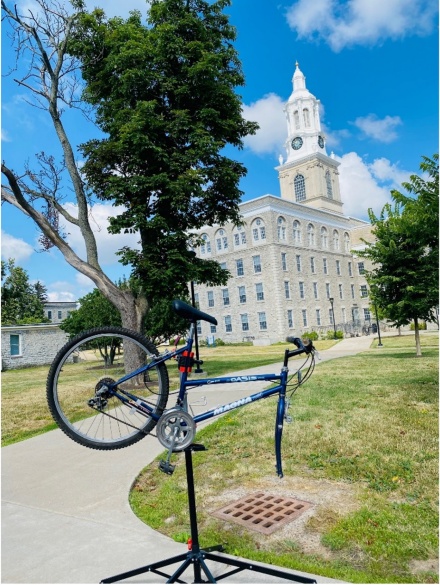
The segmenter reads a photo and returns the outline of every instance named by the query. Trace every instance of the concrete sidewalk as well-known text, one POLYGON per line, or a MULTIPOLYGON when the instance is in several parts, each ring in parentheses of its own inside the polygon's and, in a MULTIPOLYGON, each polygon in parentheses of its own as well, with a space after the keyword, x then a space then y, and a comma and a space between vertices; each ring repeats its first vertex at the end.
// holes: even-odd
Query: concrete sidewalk
MULTIPOLYGON (((155 437, 149 436, 130 448, 109 452, 86 449, 69 439, 59 429, 2 449, 2 583, 98 583, 104 578, 186 552, 187 546, 177 543, 146 526, 131 511, 128 501, 128 494, 133 481, 140 471, 164 450, 155 437)), ((230 384, 219 392, 217 388, 207 387, 191 393, 194 401, 198 394, 207 396, 208 404, 202 410, 232 401, 263 389, 267 382, 248 384, 230 384)), ((322 361, 355 354, 367 350, 373 341, 373 336, 347 339, 321 354, 322 361)), ((281 583, 279 579, 247 571, 225 579, 230 583, 281 583)), ((125 581, 135 583, 161 583, 166 580, 148 573, 125 581)), ((236 373, 241 375, 277 371, 279 367, 272 365, 236 373)), ((338 582, 331 579, 313 576, 320 583, 338 582)), ((219 575, 225 573, 225 567, 219 567, 219 575)))

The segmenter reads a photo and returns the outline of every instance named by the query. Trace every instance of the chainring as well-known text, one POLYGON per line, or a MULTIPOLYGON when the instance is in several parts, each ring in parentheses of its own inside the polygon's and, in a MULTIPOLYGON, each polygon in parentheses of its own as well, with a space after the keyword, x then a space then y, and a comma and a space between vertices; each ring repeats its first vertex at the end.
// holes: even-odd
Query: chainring
POLYGON ((156 427, 156 434, 159 441, 166 449, 174 451, 181 451, 188 447, 192 442, 195 436, 196 430, 196 425, 191 415, 182 409, 176 407, 166 411, 159 420, 156 427))

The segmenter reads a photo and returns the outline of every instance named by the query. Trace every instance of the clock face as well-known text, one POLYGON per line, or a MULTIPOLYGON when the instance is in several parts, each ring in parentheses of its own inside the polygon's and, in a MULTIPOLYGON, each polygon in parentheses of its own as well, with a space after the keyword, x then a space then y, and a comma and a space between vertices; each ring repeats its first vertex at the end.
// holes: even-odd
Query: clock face
POLYGON ((318 144, 320 148, 324 148, 324 140, 322 136, 319 136, 318 139, 318 144))
POLYGON ((299 150, 303 144, 303 141, 301 137, 296 137, 291 141, 291 145, 294 150, 299 150))

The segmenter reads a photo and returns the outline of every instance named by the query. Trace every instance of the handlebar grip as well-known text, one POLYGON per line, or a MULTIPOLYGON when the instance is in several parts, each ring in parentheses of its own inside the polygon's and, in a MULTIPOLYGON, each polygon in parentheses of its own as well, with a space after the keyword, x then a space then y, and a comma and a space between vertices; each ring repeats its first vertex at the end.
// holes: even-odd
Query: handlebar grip
POLYGON ((286 339, 287 343, 292 343, 299 349, 304 349, 304 346, 302 340, 299 338, 291 336, 286 337, 286 339))

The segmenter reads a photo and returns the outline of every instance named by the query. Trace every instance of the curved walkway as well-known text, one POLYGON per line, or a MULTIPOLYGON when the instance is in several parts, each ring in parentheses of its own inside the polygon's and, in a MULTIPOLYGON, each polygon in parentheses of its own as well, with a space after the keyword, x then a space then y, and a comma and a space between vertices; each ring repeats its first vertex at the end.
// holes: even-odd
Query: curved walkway
MULTIPOLYGON (((187 551, 186 545, 177 543, 148 527, 133 514, 128 504, 128 494, 134 477, 164 449, 154 437, 148 437, 130 448, 110 452, 89 450, 73 442, 58 429, 2 449, 2 583, 98 583, 104 578, 187 551)), ((325 360, 355 354, 368 349, 373 340, 373 336, 346 339, 321 354, 321 360, 325 360)), ((275 579, 244 571, 224 581, 231 583, 263 583, 280 583, 275 579)), ((244 384, 230 384, 222 393, 225 398, 222 403, 229 402, 250 393, 244 384)), ((165 581, 152 575, 143 575, 123 582, 156 583, 165 581)), ((199 391, 208 397, 208 407, 216 406, 215 389, 205 389, 199 391)), ((277 371, 272 365, 245 371, 239 374, 277 371)), ((329 583, 338 581, 314 576, 321 583, 329 583)), ((260 390, 257 384, 252 386, 252 392, 260 390)), ((261 382, 261 389, 268 383, 261 382)))

